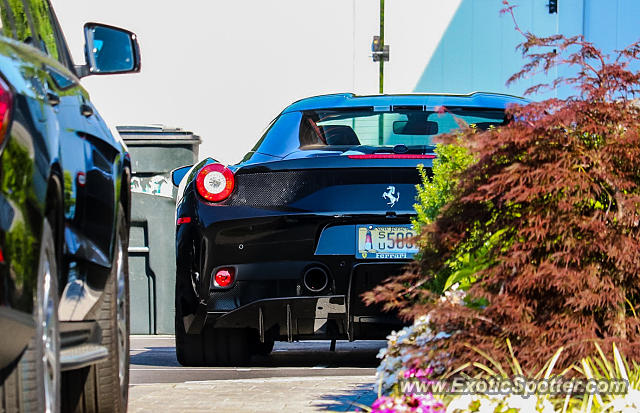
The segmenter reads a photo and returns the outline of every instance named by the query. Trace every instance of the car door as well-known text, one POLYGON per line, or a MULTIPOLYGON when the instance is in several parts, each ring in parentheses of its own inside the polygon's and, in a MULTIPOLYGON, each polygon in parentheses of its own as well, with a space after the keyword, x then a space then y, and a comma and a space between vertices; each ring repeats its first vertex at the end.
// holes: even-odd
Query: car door
POLYGON ((114 161, 119 152, 104 132, 86 91, 80 84, 73 71, 73 66, 64 37, 48 0, 25 0, 29 4, 39 46, 46 56, 43 60, 43 66, 48 76, 46 86, 48 95, 59 125, 58 136, 60 143, 60 160, 63 170, 66 226, 65 231, 66 250, 68 254, 94 263, 106 267, 110 266, 110 249, 115 218, 114 201, 116 168, 114 161))
POLYGON ((0 270, 0 306, 7 306, 30 314, 34 302, 33 289, 37 273, 42 223, 42 215, 34 210, 45 203, 46 191, 46 180, 50 167, 50 161, 57 151, 56 143, 48 139, 49 131, 58 129, 57 120, 48 99, 46 90, 47 74, 42 65, 42 55, 33 48, 33 26, 24 3, 20 0, 12 3, 10 8, 3 4, 1 20, 3 37, 0 41, 0 74, 4 88, 10 90, 13 95, 10 114, 11 120, 9 128, 0 143, 0 236, 4 244, 3 255, 5 265, 0 270))

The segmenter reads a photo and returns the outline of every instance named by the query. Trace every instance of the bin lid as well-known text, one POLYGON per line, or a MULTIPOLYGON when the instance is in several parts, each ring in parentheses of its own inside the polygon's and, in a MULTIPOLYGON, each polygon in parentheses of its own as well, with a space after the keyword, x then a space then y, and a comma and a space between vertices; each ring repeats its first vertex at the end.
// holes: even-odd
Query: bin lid
POLYGON ((184 144, 199 145, 201 142, 201 138, 190 131, 181 128, 162 125, 124 125, 116 126, 117 131, 128 145, 144 146, 148 145, 153 146, 161 145, 160 146, 176 144, 184 144))

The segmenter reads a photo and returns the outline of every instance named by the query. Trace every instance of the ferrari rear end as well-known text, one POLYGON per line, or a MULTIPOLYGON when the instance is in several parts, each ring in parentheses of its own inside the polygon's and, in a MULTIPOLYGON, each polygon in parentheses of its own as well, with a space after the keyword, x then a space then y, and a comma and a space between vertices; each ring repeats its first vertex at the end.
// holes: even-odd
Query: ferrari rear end
POLYGON ((176 344, 178 359, 183 365, 244 364, 252 354, 267 354, 277 340, 328 339, 383 339, 393 329, 403 325, 395 315, 362 304, 361 294, 403 269, 417 251, 411 220, 419 176, 418 164, 431 171, 435 136, 455 130, 462 124, 483 128, 504 124, 504 107, 509 103, 518 103, 518 99, 499 95, 477 94, 458 96, 428 95, 358 97, 350 94, 324 96, 302 100, 291 105, 274 120, 256 146, 240 164, 226 167, 209 158, 192 167, 174 171, 174 183, 181 182, 177 207, 176 344))

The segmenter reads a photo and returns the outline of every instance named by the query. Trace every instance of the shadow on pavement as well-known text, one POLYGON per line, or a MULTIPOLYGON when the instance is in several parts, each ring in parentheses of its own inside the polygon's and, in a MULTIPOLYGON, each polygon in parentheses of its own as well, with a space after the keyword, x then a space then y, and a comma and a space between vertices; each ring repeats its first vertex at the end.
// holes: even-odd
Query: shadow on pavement
MULTIPOLYGON (((242 367, 317 367, 321 368, 332 367, 356 367, 375 368, 379 363, 375 356, 384 342, 339 342, 336 352, 329 351, 329 342, 300 342, 298 343, 277 343, 272 353, 268 356, 254 356, 249 364, 242 367)), ((176 367, 180 366, 176 358, 174 346, 137 346, 137 348, 132 347, 130 365, 149 366, 176 367)))
POLYGON ((371 384, 358 384, 337 394, 321 396, 321 401, 314 404, 317 407, 328 411, 339 412, 363 411, 362 405, 369 407, 377 399, 377 393, 371 384))
POLYGON ((174 347, 146 347, 142 350, 138 350, 141 351, 130 355, 130 364, 133 365, 152 366, 175 367, 179 367, 180 365, 177 360, 174 347))

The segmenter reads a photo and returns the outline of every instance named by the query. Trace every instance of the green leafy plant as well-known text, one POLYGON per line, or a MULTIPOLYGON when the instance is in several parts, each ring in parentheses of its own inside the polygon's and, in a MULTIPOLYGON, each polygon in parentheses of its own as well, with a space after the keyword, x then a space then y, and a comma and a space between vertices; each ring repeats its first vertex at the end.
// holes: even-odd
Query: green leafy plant
MULTIPOLYGON (((434 161, 430 172, 420 164, 419 169, 422 183, 417 186, 417 202, 414 206, 416 216, 413 221, 416 232, 422 233, 439 218, 442 208, 454 198, 458 187, 461 173, 474 163, 473 154, 459 141, 455 141, 449 144, 437 144, 435 151, 437 157, 434 161)), ((430 290, 437 294, 441 294, 455 286, 463 290, 467 290, 475 280, 474 274, 488 266, 487 252, 498 240, 504 231, 494 234, 489 234, 489 238, 482 240, 486 233, 476 229, 470 240, 443 267, 433 278, 429 285, 430 290), (473 245, 483 243, 479 249, 474 249, 473 245)), ((430 248, 428 245, 423 245, 424 249, 430 248)), ((423 238, 421 242, 429 242, 423 238)))
POLYGON ((437 156, 430 171, 421 164, 418 168, 422 183, 417 186, 417 202, 414 206, 416 216, 413 221, 416 232, 420 233, 437 219, 443 206, 452 199, 459 180, 460 173, 470 166, 474 160, 469 150, 463 146, 461 142, 454 142, 448 145, 438 144, 434 151, 437 156))
POLYGON ((582 359, 579 366, 573 368, 588 380, 616 380, 626 382, 628 386, 625 394, 596 394, 585 397, 581 400, 576 400, 573 404, 581 411, 591 410, 596 411, 640 411, 640 365, 635 361, 630 361, 620 352, 615 344, 612 345, 612 360, 606 356, 598 343, 594 343, 598 354, 582 359))
POLYGON ((640 365, 634 361, 629 361, 613 343, 611 355, 607 356, 598 344, 594 343, 596 354, 585 358, 561 371, 556 371, 557 362, 564 349, 560 348, 554 354, 552 358, 546 361, 541 369, 531 372, 524 370, 514 353, 511 344, 507 341, 509 352, 505 362, 501 362, 479 349, 473 348, 484 362, 465 363, 449 374, 449 376, 460 375, 468 379, 494 377, 510 378, 521 377, 534 381, 559 377, 605 382, 627 382, 626 391, 618 393, 567 394, 564 398, 560 395, 536 394, 526 396, 533 398, 527 404, 513 395, 499 395, 481 394, 461 396, 448 396, 443 402, 448 405, 447 412, 462 413, 477 411, 481 407, 491 412, 509 412, 546 411, 566 413, 635 412, 640 410, 640 365))
POLYGON ((506 343, 508 354, 503 361, 498 360, 482 350, 473 346, 469 346, 471 350, 477 353, 484 362, 479 361, 469 362, 463 364, 451 372, 447 374, 448 378, 462 373, 466 377, 480 378, 487 377, 492 377, 511 378, 515 376, 527 377, 533 380, 548 379, 553 375, 560 376, 566 375, 572 368, 567 368, 555 375, 555 368, 558 360, 564 349, 561 347, 557 349, 551 358, 545 361, 543 365, 536 370, 528 370, 524 369, 515 354, 511 342, 507 338, 506 343), (474 375, 468 374, 469 370, 474 371, 474 375))
MULTIPOLYGON (((530 371, 523 368, 514 352, 511 342, 507 339, 506 344, 509 353, 502 361, 475 347, 469 348, 480 356, 481 361, 468 362, 461 365, 446 376, 450 377, 459 375, 468 379, 482 379, 491 378, 512 379, 516 377, 525 378, 532 381, 549 380, 567 375, 571 368, 565 369, 557 373, 555 369, 558 361, 564 349, 560 348, 537 370, 530 371)), ((510 411, 517 412, 521 410, 522 402, 522 398, 533 398, 525 404, 536 411, 547 411, 555 405, 561 404, 557 400, 553 400, 549 394, 507 394, 490 396, 486 395, 476 395, 481 397, 476 399, 480 403, 491 404, 495 407, 490 411, 510 411)), ((458 406, 467 405, 475 399, 467 397, 461 402, 457 396, 447 398, 447 404, 458 406)), ((452 408, 447 411, 457 411, 452 408)))

